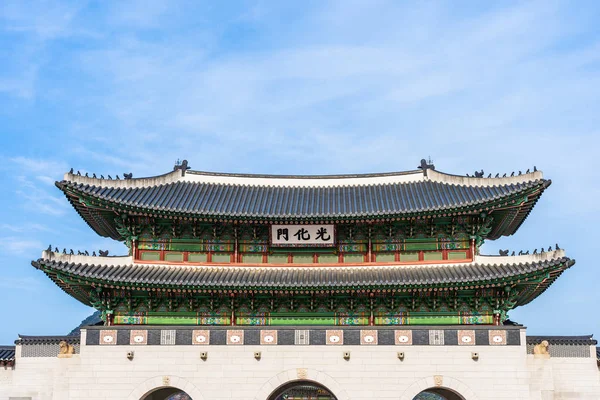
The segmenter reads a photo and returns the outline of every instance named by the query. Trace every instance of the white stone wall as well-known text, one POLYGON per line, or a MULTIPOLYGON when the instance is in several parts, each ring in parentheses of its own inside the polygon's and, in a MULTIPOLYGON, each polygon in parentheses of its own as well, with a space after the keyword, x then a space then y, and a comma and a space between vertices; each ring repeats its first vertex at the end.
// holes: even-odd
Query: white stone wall
POLYGON ((525 399, 529 400, 568 399, 600 400, 600 377, 595 358, 564 358, 538 359, 526 354, 525 334, 521 331, 521 346, 270 346, 235 346, 86 346, 82 336, 81 354, 69 359, 47 358, 17 358, 16 369, 0 371, 0 399, 31 397, 31 400, 138 400, 149 391, 165 385, 174 386, 186 391, 195 400, 246 399, 264 400, 279 386, 302 377, 320 383, 332 391, 339 400, 380 399, 410 400, 422 390, 437 384, 453 389, 469 400, 525 399), (209 352, 206 362, 199 358, 202 351, 209 352), (135 351, 134 360, 126 358, 127 351, 135 351), (479 361, 471 359, 471 352, 479 352, 479 361), (402 362, 396 355, 400 350, 406 355, 402 362), (254 359, 254 351, 261 351, 261 360, 254 359), (350 351, 350 359, 345 361, 342 354, 350 351))

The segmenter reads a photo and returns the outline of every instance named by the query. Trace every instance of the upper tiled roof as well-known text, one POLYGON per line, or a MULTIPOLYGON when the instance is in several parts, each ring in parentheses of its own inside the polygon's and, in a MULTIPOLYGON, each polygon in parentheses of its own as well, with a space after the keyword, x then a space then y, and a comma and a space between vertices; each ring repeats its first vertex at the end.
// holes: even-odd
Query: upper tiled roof
POLYGON ((15 346, 0 346, 0 364, 4 364, 12 362, 14 362, 15 358, 15 346))
POLYGON ((320 176, 287 176, 224 174, 190 171, 184 174, 179 170, 158 177, 121 180, 109 180, 85 177, 69 173, 56 185, 66 193, 72 203, 89 224, 100 234, 118 239, 119 234, 96 208, 118 209, 127 212, 137 211, 144 214, 253 220, 291 220, 374 219, 411 216, 427 213, 455 215, 499 208, 498 225, 502 221, 503 229, 492 231, 490 238, 511 234, 517 229, 550 181, 544 179, 541 171, 505 178, 478 178, 449 175, 434 170, 376 174, 320 176))
POLYGON ((540 255, 517 256, 513 257, 478 256, 470 263, 419 265, 326 266, 311 266, 227 265, 152 265, 135 264, 131 257, 101 257, 71 256, 44 251, 42 258, 32 263, 37 268, 42 270, 61 287, 75 297, 86 303, 83 291, 72 290, 77 285, 101 285, 137 288, 205 289, 222 290, 251 289, 264 290, 349 289, 385 289, 451 287, 459 288, 473 285, 495 283, 503 284, 519 281, 542 274, 544 278, 538 284, 533 280, 525 285, 517 301, 519 305, 526 304, 541 293, 566 269, 573 265, 574 261, 564 256, 564 251, 558 250, 540 255))

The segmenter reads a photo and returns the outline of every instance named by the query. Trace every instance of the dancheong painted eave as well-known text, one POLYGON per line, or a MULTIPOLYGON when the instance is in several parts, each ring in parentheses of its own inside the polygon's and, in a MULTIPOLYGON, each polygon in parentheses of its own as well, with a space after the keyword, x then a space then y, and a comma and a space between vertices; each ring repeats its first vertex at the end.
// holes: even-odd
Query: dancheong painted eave
POLYGON ((100 235, 122 240, 114 225, 114 216, 122 214, 172 218, 184 218, 208 221, 238 221, 244 223, 343 221, 374 221, 426 217, 472 215, 485 212, 494 216, 494 224, 488 238, 493 239, 514 233, 526 218, 544 190, 550 185, 551 181, 544 179, 541 171, 500 178, 479 178, 451 175, 431 169, 392 173, 318 176, 291 176, 230 174, 180 170, 150 178, 114 179, 101 179, 67 173, 62 181, 56 183, 83 218, 100 235))
POLYGON ((135 263, 132 257, 95 257, 63 254, 45 251, 40 259, 31 263, 34 267, 41 270, 66 292, 86 304, 90 304, 88 296, 90 288, 118 288, 132 290, 203 291, 227 292, 254 290, 277 291, 351 290, 396 291, 469 290, 478 287, 519 287, 515 306, 527 304, 543 292, 567 269, 576 262, 565 256, 563 249, 550 252, 534 255, 512 256, 476 256, 472 262, 463 263, 408 265, 336 266, 301 266, 231 265, 175 265, 135 263))

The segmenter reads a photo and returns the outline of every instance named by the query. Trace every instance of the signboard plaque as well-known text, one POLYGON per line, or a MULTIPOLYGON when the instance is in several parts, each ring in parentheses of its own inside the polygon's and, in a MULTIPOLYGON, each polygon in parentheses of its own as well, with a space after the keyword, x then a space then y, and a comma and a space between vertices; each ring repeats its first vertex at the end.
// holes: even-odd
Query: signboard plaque
POLYGON ((270 237, 272 246, 279 247, 330 247, 335 246, 335 225, 331 224, 316 224, 314 225, 271 225, 270 237))

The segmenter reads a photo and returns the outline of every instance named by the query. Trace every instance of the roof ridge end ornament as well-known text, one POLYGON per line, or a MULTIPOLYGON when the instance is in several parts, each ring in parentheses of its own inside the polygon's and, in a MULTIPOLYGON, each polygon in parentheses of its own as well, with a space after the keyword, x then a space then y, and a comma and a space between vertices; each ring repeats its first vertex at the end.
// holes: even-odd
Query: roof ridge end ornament
POLYGON ((422 170, 424 174, 424 176, 427 176, 427 171, 428 169, 435 170, 435 165, 434 165, 432 160, 431 157, 428 157, 428 159, 421 159, 420 164, 417 168, 422 170))
POLYGON ((186 171, 190 169, 191 168, 188 164, 188 162, 185 158, 184 160, 180 162, 180 160, 178 159, 175 164, 174 168, 173 169, 174 171, 181 170, 181 175, 182 177, 185 176, 186 171))

